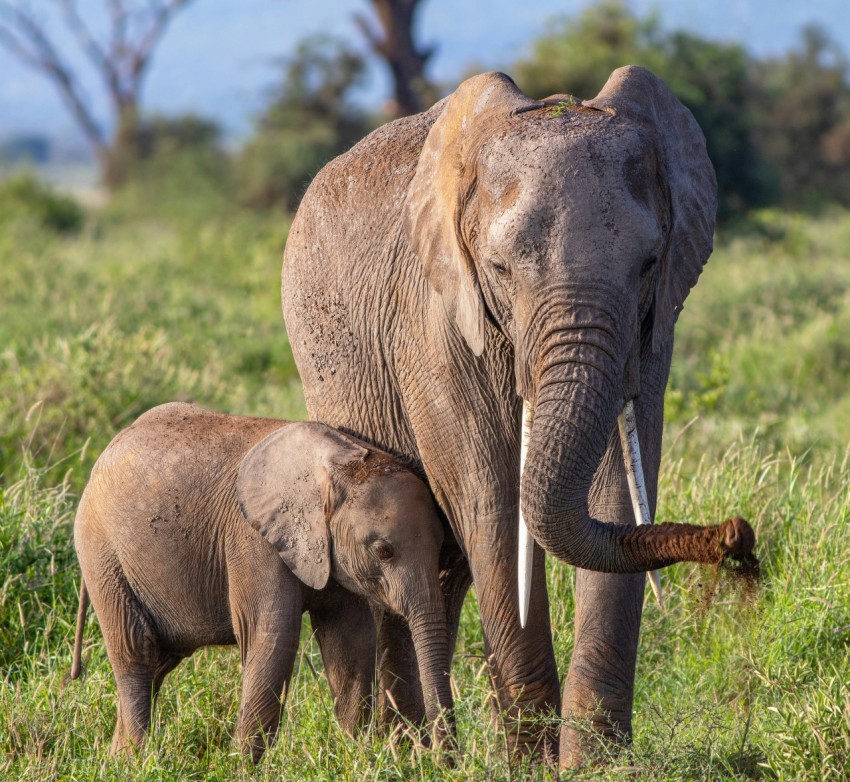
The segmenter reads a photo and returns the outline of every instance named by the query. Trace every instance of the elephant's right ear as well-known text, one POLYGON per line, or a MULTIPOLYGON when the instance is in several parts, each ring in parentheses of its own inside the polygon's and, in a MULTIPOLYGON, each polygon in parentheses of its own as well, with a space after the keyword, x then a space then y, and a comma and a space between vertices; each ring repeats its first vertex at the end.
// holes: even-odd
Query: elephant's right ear
POLYGON ((304 422, 285 425, 265 437, 244 456, 237 473, 236 488, 239 504, 246 521, 276 549, 285 563, 302 582, 315 589, 322 589, 327 583, 331 570, 330 543, 328 521, 343 496, 334 479, 340 465, 365 460, 368 450, 344 435, 322 424, 304 422))
POLYGON ((422 262, 425 277, 441 297, 449 316, 454 318, 465 340, 477 356, 484 350, 484 305, 474 264, 462 235, 461 220, 465 201, 474 186, 474 155, 487 132, 486 116, 508 116, 512 109, 530 103, 508 76, 500 73, 485 73, 464 81, 447 101, 445 107, 426 138, 414 176, 408 189, 404 215, 405 228, 410 245, 422 262))

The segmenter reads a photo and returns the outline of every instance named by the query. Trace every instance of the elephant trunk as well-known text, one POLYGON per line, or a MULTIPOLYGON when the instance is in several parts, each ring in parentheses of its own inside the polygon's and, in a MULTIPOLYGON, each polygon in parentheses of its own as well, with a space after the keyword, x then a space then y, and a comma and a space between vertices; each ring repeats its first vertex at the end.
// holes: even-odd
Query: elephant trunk
POLYGON ((431 726, 432 736, 436 745, 454 746, 456 739, 453 710, 453 700, 450 682, 450 658, 445 611, 438 591, 437 596, 426 601, 431 608, 427 611, 413 611, 408 620, 417 659, 426 712, 426 717, 431 726))
POLYGON ((594 571, 628 573, 649 571, 681 561, 716 563, 728 555, 740 560, 749 558, 755 538, 747 522, 736 518, 717 526, 705 527, 683 524, 664 524, 636 527, 601 523, 588 514, 588 497, 593 477, 606 447, 622 403, 622 365, 614 336, 607 329, 568 330, 556 334, 551 348, 542 354, 532 430, 522 482, 521 501, 526 526, 541 546, 559 558, 575 566, 594 571))

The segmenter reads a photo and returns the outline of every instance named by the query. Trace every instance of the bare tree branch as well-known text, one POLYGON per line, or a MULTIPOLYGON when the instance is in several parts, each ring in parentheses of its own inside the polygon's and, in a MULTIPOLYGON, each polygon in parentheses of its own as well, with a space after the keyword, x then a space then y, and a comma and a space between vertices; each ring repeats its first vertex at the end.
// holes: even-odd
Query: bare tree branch
POLYGON ((121 84, 119 75, 115 67, 115 60, 110 58, 95 38, 77 11, 75 0, 55 0, 61 7, 68 27, 75 36, 94 67, 101 73, 109 88, 114 100, 121 95, 121 84))
POLYGON ((114 61, 120 60, 125 54, 127 47, 127 25, 129 16, 122 0, 109 0, 112 35, 110 47, 110 58, 114 61))
POLYGON ((0 42, 27 65, 43 72, 52 80, 91 144, 99 155, 107 147, 102 129, 89 108, 79 85, 70 67, 62 59, 53 43, 42 30, 38 22, 31 16, 20 8, 4 5, 0 7, 0 12, 6 19, 6 24, 1 28, 0 42), (22 37, 27 43, 21 42, 22 37))
POLYGON ((142 78, 149 64, 152 53, 174 16, 179 10, 194 0, 171 0, 161 4, 151 3, 152 11, 155 4, 157 9, 153 14, 150 27, 137 46, 129 72, 134 82, 138 84, 142 78))
POLYGON ((116 156, 116 147, 123 144, 133 146, 138 131, 139 107, 142 84, 156 48, 174 16, 193 0, 149 0, 140 7, 125 0, 102 0, 106 8, 109 24, 108 37, 100 41, 76 0, 52 0, 52 4, 60 13, 66 27, 98 75, 110 100, 114 118, 115 135, 110 148, 103 130, 96 120, 78 80, 39 20, 30 13, 28 5, 20 0, 0 0, 0 44, 25 64, 40 72, 54 84, 101 160, 116 156))

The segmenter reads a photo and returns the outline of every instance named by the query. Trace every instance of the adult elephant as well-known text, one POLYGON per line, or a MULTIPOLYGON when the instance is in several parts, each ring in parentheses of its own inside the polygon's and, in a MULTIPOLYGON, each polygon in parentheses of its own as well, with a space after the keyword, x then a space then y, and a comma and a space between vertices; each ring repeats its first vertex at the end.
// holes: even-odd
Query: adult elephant
MULTIPOLYGON (((582 104, 565 95, 534 103, 503 73, 472 77, 428 111, 381 127, 318 173, 303 200, 288 237, 282 277, 283 311, 311 416, 404 456, 426 475, 453 534, 442 553, 442 576, 453 644, 463 597, 474 579, 493 683, 514 750, 557 753, 556 737, 545 720, 523 721, 522 716, 553 713, 559 706, 559 680, 552 647, 542 550, 535 549, 528 625, 522 630, 518 619, 516 575, 522 399, 533 409, 533 422, 522 481, 522 508, 532 536, 549 552, 578 567, 575 646, 563 696, 563 715, 591 719, 596 730, 610 736, 629 736, 635 663, 646 571, 688 557, 683 541, 735 535, 730 529, 661 525, 633 530, 634 518, 615 423, 625 400, 634 399, 652 510, 655 504, 662 429, 663 396, 670 365, 674 322, 712 249, 717 187, 702 133, 693 118, 659 79, 640 67, 615 70, 598 97, 582 104)), ((381 626, 381 684, 384 700, 413 720, 424 713, 408 631, 390 619, 381 626)), ((581 759, 585 735, 566 727, 559 740, 562 765, 581 759)))

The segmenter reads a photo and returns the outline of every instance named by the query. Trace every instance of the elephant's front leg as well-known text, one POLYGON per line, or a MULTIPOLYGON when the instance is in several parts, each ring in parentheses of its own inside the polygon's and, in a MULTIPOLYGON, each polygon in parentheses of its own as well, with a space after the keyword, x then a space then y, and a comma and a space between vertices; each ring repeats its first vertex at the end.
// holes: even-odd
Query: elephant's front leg
POLYGON ((380 619, 380 627, 378 637, 378 705, 380 722, 384 725, 407 724, 419 725, 425 722, 425 705, 418 670, 417 660, 410 631, 406 623, 402 618, 385 612, 380 619))
POLYGON ((517 516, 509 503, 507 512, 502 511, 491 517, 480 514, 474 522, 474 534, 468 537, 469 554, 484 636, 486 653, 497 706, 508 737, 508 751, 511 756, 537 754, 552 762, 557 758, 557 728, 554 721, 559 705, 559 683, 552 644, 543 550, 535 546, 529 616, 525 628, 520 628, 516 569, 517 553, 517 516))
POLYGON ((229 562, 229 596, 232 624, 242 658, 242 690, 237 720, 236 736, 243 753, 258 762, 277 734, 299 643, 304 587, 278 557, 274 550, 269 547, 249 557, 232 556, 229 562))
POLYGON ((376 646, 375 624, 367 600, 332 583, 317 595, 309 607, 310 617, 322 655, 326 675, 332 694, 335 712, 342 727, 352 735, 370 722, 374 709, 374 690, 376 646))
MULTIPOLYGON (((575 644, 569 672, 564 687, 562 712, 565 720, 560 739, 560 763, 564 768, 577 766, 591 758, 600 743, 629 743, 632 733, 632 708, 636 662, 646 578, 645 574, 605 574, 578 569, 576 576, 575 644)), ((635 400, 642 457, 651 514, 655 513, 663 415, 663 393, 669 367, 668 353, 650 363, 650 371, 644 373, 642 394, 635 400)), ((596 473, 589 497, 589 510, 592 517, 609 523, 636 524, 629 493, 619 435, 616 429, 611 435, 604 456, 596 473)))

